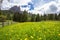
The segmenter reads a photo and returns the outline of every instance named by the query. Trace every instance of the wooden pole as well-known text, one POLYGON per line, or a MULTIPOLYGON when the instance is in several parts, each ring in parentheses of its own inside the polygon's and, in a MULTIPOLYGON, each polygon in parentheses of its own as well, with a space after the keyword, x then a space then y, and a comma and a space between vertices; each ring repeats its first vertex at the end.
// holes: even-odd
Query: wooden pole
POLYGON ((4 27, 4 22, 2 22, 2 27, 4 27))

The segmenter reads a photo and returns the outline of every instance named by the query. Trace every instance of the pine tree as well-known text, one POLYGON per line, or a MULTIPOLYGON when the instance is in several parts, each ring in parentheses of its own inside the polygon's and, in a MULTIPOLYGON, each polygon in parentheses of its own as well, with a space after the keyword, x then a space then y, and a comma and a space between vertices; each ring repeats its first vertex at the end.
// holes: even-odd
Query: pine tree
POLYGON ((36 15, 34 14, 32 14, 31 18, 31 22, 35 22, 35 19, 36 15))
POLYGON ((27 11, 23 11, 22 19, 24 20, 21 21, 26 22, 28 21, 28 12, 27 11))
POLYGON ((7 15, 7 20, 11 20, 11 17, 9 12, 7 15))
POLYGON ((36 16, 35 22, 36 20, 36 22, 41 21, 40 16, 38 13, 36 16))
POLYGON ((55 20, 58 20, 58 17, 56 13, 55 16, 55 20))
POLYGON ((44 14, 43 16, 43 20, 46 21, 47 19, 47 14, 44 14))
POLYGON ((60 22, 60 14, 59 12, 58 19, 60 22))
POLYGON ((19 22, 19 16, 20 16, 18 12, 16 12, 13 17, 13 21, 15 21, 19 22))
POLYGON ((48 14, 48 20, 54 20, 55 19, 55 15, 53 14, 48 14))
POLYGON ((22 22, 23 20, 23 15, 24 14, 20 13, 18 19, 19 17, 19 22, 22 22))

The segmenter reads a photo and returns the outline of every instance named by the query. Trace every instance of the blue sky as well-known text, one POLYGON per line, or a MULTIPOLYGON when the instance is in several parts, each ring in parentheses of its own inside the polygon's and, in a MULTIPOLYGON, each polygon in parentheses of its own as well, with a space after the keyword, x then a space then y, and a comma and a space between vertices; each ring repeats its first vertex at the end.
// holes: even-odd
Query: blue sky
POLYGON ((7 0, 3 0, 2 7, 2 9, 5 9, 3 10, 8 9, 16 5, 19 6, 20 6, 21 10, 24 11, 22 10, 27 10, 29 12, 35 13, 39 13, 48 12, 46 13, 51 12, 53 12, 60 11, 60 0, 9 0, 9 3, 7 0), (53 9, 55 10, 52 10, 53 9))

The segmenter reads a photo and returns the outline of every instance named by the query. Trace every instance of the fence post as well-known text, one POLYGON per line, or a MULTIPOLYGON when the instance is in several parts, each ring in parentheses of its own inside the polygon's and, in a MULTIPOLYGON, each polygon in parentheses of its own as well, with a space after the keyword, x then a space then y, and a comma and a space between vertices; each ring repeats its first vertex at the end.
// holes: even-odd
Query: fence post
POLYGON ((2 27, 4 27, 4 22, 2 22, 2 27))
POLYGON ((12 20, 11 23, 12 25, 12 20))
POLYGON ((7 25, 9 25, 9 21, 8 20, 7 25))

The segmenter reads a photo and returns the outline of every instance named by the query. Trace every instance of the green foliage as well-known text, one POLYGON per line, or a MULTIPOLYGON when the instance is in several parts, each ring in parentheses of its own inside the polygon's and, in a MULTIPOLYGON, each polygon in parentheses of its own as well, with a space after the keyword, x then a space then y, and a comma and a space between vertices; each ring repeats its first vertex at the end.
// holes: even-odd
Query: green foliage
POLYGON ((1 16, 1 12, 0 10, 0 14, 1 16))
POLYGON ((22 20, 22 22, 27 22, 28 20, 28 12, 27 11, 23 11, 22 20))
POLYGON ((59 15, 55 14, 55 20, 58 20, 58 16, 59 15))
POLYGON ((39 14, 37 14, 36 17, 35 21, 36 19, 36 23, 37 22, 41 21, 41 18, 39 14))
POLYGON ((0 40, 60 40, 60 21, 44 21, 46 22, 42 21, 40 22, 29 22, 21 23, 17 23, 13 25, 8 26, 6 27, 0 28, 0 40))
POLYGON ((13 21, 17 21, 18 22, 22 20, 21 17, 22 15, 20 13, 16 12, 13 17, 13 21))
POLYGON ((20 13, 18 12, 14 14, 13 21, 22 22, 27 22, 28 20, 28 14, 25 10, 23 13, 20 13))
POLYGON ((43 20, 45 21, 48 19, 47 16, 48 18, 47 14, 45 14, 43 16, 43 20))
POLYGON ((36 15, 34 14, 32 14, 31 18, 31 22, 35 22, 36 15))
POLYGON ((11 16, 8 12, 7 16, 7 20, 11 20, 11 16))
POLYGON ((58 19, 59 21, 60 19, 60 14, 59 12, 58 19))
POLYGON ((0 15, 6 16, 7 21, 8 20, 12 20, 13 18, 13 12, 12 12, 8 10, 1 10, 0 13, 0 15))
POLYGON ((55 14, 48 14, 48 20, 54 20, 54 17, 53 19, 54 15, 55 14))
POLYGON ((6 16, 2 15, 0 15, 0 22, 2 22, 6 21, 6 16))
POLYGON ((7 17, 7 20, 12 20, 18 22, 25 22, 29 21, 34 22, 41 21, 45 20, 43 21, 52 20, 59 20, 60 22, 60 12, 57 16, 57 13, 51 14, 45 14, 40 16, 40 14, 35 15, 37 14, 28 13, 26 10, 19 13, 20 12, 13 12, 9 10, 0 10, 0 15, 3 15, 7 17))

